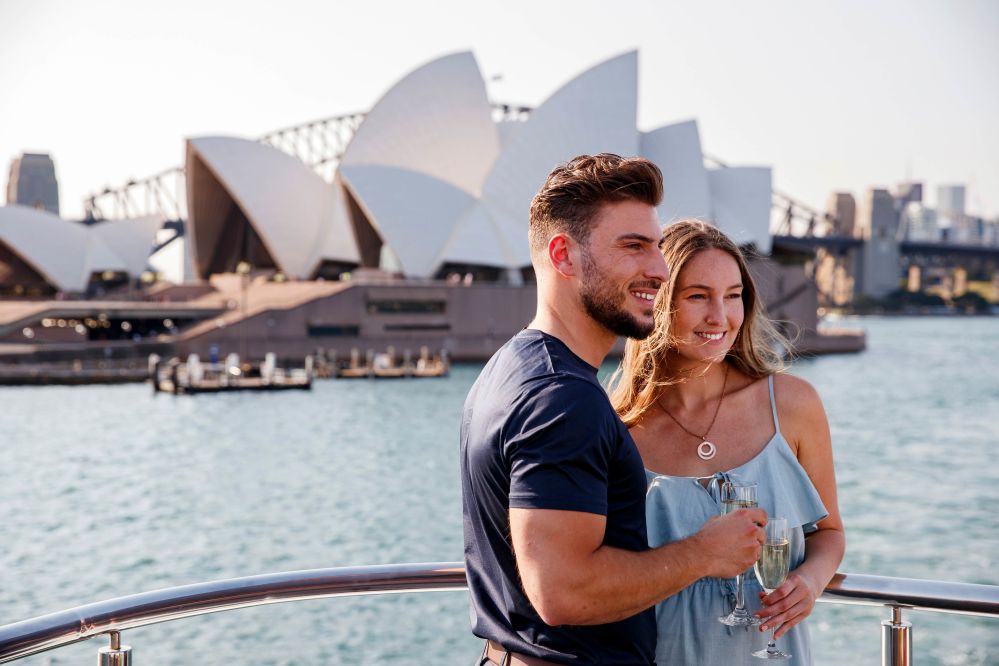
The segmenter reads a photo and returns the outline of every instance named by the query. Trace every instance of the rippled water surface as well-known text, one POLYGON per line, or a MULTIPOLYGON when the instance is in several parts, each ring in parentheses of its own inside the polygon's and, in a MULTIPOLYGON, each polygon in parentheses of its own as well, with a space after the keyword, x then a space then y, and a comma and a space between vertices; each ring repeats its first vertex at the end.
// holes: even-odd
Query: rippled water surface
MULTIPOLYGON (((457 467, 457 424, 463 398, 480 367, 459 365, 446 381, 319 381, 312 392, 176 397, 152 394, 148 386, 0 388, 0 470, 0 624, 106 598, 175 585, 275 571, 380 563, 461 560, 460 494, 457 467)), ((866 353, 798 361, 793 371, 811 381, 823 395, 833 432, 841 505, 850 540, 842 571, 999 584, 999 318, 895 319, 850 320, 869 331, 866 353)), ((469 633, 464 591, 321 600, 264 607, 189 619, 126 632, 137 663, 274 664, 471 664, 480 645, 469 633)), ((912 612, 917 664, 999 664, 999 621, 912 612)), ((878 664, 881 609, 821 604, 812 619, 819 664, 878 664)), ((26 664, 92 664, 101 638, 24 660, 26 664)))

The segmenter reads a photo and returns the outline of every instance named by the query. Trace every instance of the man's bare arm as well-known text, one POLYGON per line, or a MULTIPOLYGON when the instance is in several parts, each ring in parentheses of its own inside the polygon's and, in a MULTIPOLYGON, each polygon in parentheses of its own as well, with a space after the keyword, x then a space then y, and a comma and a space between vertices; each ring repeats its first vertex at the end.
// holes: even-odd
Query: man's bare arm
POLYGON ((766 523, 766 514, 760 509, 739 510, 727 516, 712 518, 696 535, 652 550, 634 552, 603 545, 606 518, 601 515, 581 512, 534 509, 510 509, 511 537, 525 594, 544 621, 551 626, 601 624, 627 618, 651 606, 705 576, 732 577, 744 571, 755 562, 765 537, 760 525, 766 523))

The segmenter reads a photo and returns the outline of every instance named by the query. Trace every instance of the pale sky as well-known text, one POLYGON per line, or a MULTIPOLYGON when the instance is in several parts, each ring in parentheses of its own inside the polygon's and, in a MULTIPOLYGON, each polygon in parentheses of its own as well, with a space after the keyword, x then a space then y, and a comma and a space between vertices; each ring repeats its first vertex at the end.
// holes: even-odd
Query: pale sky
POLYGON ((271 130, 337 114, 367 110, 403 75, 442 54, 471 49, 485 77, 503 76, 489 85, 493 100, 537 105, 577 74, 611 56, 635 48, 639 50, 639 129, 649 130, 677 120, 698 119, 704 151, 734 165, 772 165, 775 187, 821 209, 834 189, 861 194, 868 186, 891 187, 908 177, 923 181, 933 204, 937 185, 966 183, 969 213, 999 215, 999 3, 992 0, 856 0, 817 2, 805 0, 662 2, 621 0, 555 2, 512 0, 354 1, 70 0, 0 0, 0 177, 5 188, 9 160, 24 151, 50 152, 56 163, 63 217, 80 217, 86 194, 182 164, 184 137, 217 134, 254 138, 271 130))

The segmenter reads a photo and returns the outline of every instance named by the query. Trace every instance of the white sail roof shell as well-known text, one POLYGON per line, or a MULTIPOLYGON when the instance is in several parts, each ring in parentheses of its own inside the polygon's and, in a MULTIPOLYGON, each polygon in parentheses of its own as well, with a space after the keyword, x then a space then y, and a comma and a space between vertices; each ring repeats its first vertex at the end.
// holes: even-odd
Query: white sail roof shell
POLYGON ((0 208, 0 239, 59 290, 67 292, 85 292, 91 273, 108 270, 124 272, 136 277, 144 270, 151 251, 156 232, 162 224, 162 218, 156 217, 107 221, 91 225, 65 220, 49 212, 14 205, 0 208))
POLYGON ((151 253, 155 245, 157 232, 163 227, 164 219, 160 214, 138 218, 109 220, 103 221, 90 227, 89 232, 93 238, 98 238, 113 253, 117 260, 113 265, 100 265, 92 263, 93 270, 119 270, 134 276, 141 274, 146 268, 151 253))
POLYGON ((314 273, 322 261, 327 259, 354 262, 360 262, 360 256, 347 209, 344 193, 339 183, 334 183, 328 186, 332 196, 331 211, 317 244, 311 264, 310 275, 314 273))
POLYGON ((667 223, 690 217, 708 219, 712 215, 710 186, 707 170, 704 165, 703 154, 696 120, 691 120, 661 127, 641 135, 640 154, 658 165, 663 174, 663 201, 657 210, 661 221, 667 223))
MULTIPOLYGON (((510 268, 516 268, 523 265, 523 248, 511 244, 500 224, 486 205, 477 200, 466 212, 455 228, 441 254, 442 262, 510 268)), ((525 228, 524 243, 527 242, 525 228)))
POLYGON ((772 170, 768 167, 729 167, 708 170, 712 202, 712 216, 715 224, 727 234, 739 245, 754 243, 760 253, 769 254, 771 247, 770 220, 772 196, 772 170))
POLYGON ((503 231, 507 244, 516 255, 515 260, 520 267, 531 262, 527 234, 530 202, 552 169, 577 155, 610 152, 626 156, 638 155, 639 145, 637 126, 637 51, 631 51, 599 64, 584 72, 559 89, 531 114, 520 126, 504 128, 504 148, 484 184, 482 200, 503 231))
POLYGON ((444 260, 465 261, 465 257, 488 258, 491 265, 503 261, 489 248, 468 248, 472 240, 459 229, 470 216, 487 175, 500 153, 500 133, 492 118, 490 105, 478 65, 470 51, 441 57, 413 71, 393 86, 372 108, 350 142, 340 163, 339 176, 406 274, 418 277, 432 277, 444 260), (441 254, 446 247, 455 247, 455 256, 441 254))
MULTIPOLYGON (((280 269, 289 275, 302 279, 310 278, 320 260, 325 258, 356 262, 359 258, 346 210, 334 189, 298 159, 266 144, 234 137, 201 137, 187 140, 188 150, 202 161, 241 209, 280 269), (337 252, 337 256, 318 256, 321 251, 337 252)), ((199 222, 191 214, 192 228, 199 222)), ((198 242, 195 228, 191 237, 198 242)))
POLYGON ((398 259, 403 273, 416 277, 431 277, 440 264, 440 253, 463 214, 473 206, 475 199, 463 190, 428 174, 389 166, 375 165, 341 166, 343 181, 353 194, 367 216, 398 259))
POLYGON ((506 146, 511 135, 522 125, 523 121, 519 120, 501 120, 494 123, 499 134, 501 146, 506 146))
POLYGON ((367 165, 390 166, 426 174, 460 189, 471 195, 478 195, 485 177, 500 151, 499 132, 491 118, 491 109, 480 70, 471 52, 461 52, 437 59, 415 70, 396 83, 369 111, 348 146, 341 161, 342 166, 367 165))
POLYGON ((13 205, 0 208, 0 239, 59 290, 70 292, 84 291, 89 280, 88 255, 94 253, 100 256, 109 251, 106 247, 93 249, 88 248, 88 235, 85 225, 66 221, 51 213, 22 206, 13 205))

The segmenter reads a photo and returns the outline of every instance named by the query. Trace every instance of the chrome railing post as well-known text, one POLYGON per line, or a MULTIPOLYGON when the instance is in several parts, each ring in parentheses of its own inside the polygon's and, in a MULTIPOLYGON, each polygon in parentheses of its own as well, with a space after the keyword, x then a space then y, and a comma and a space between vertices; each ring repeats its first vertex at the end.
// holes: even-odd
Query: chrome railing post
POLYGON ((891 606, 892 615, 891 619, 882 621, 881 625, 882 653, 882 666, 911 666, 912 636, 911 623, 902 621, 902 608, 898 606, 891 606))
POLYGON ((98 666, 132 666, 131 653, 131 646, 127 645, 121 645, 120 638, 120 632, 116 631, 109 632, 110 640, 110 646, 103 647, 98 650, 98 666))

